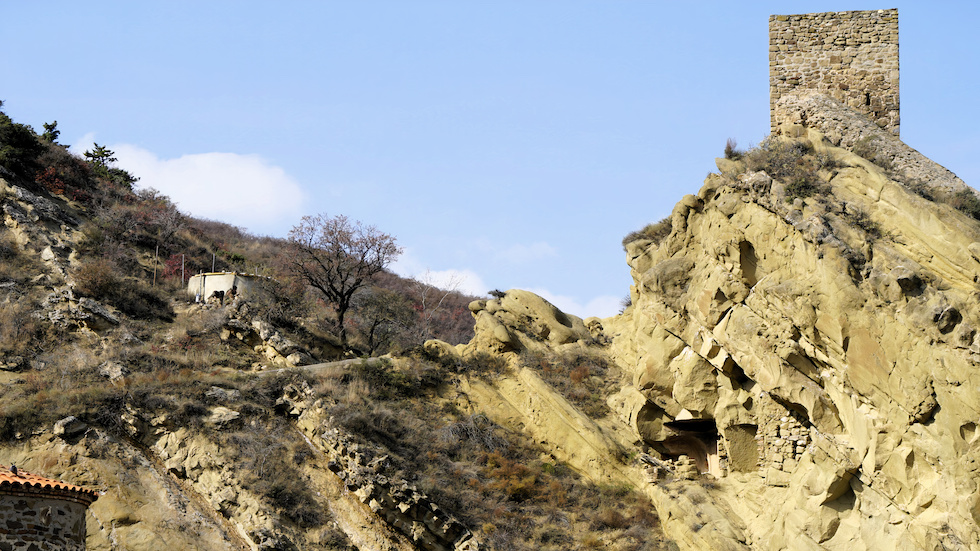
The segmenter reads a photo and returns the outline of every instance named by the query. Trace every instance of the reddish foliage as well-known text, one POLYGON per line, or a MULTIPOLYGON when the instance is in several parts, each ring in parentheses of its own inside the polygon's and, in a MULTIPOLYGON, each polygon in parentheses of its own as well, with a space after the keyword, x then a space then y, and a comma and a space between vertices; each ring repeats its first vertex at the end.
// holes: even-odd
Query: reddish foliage
POLYGON ((86 190, 72 188, 68 190, 68 197, 72 200, 85 204, 91 203, 92 198, 91 196, 86 190))
POLYGON ((165 261, 162 276, 165 279, 181 278, 181 274, 183 273, 182 283, 186 283, 192 275, 190 271, 184 270, 184 256, 180 254, 173 254, 165 261))
POLYGON ((534 497, 536 490, 535 486, 537 482, 536 474, 527 466, 511 459, 498 452, 491 452, 487 457, 484 474, 493 480, 488 487, 504 492, 511 501, 520 502, 534 497))
POLYGON ((580 365, 572 370, 570 374, 570 378, 572 382, 578 384, 582 382, 589 374, 589 367, 586 365, 580 365))
POLYGON ((58 195, 64 195, 66 187, 64 182, 59 176, 57 170, 53 167, 48 167, 35 176, 35 182, 51 193, 58 195))

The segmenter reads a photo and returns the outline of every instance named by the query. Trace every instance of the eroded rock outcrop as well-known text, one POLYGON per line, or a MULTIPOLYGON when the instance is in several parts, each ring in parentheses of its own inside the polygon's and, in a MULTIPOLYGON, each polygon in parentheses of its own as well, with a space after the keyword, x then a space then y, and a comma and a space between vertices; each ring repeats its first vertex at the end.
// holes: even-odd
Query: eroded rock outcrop
POLYGON ((299 344, 284 336, 278 329, 268 322, 261 319, 253 319, 252 313, 255 309, 242 299, 237 299, 226 307, 228 316, 221 331, 221 338, 225 340, 235 338, 252 347, 254 351, 264 357, 270 366, 279 367, 293 367, 315 363, 314 359, 308 350, 299 344))
POLYGON ((527 349, 553 349, 593 338, 582 319, 563 312, 542 298, 530 292, 514 289, 495 299, 474 301, 469 307, 475 319, 475 337, 469 344, 457 347, 460 353, 489 352, 495 353, 520 351, 527 349))
POLYGON ((725 176, 710 175, 698 195, 685 198, 672 212, 672 234, 661 242, 642 240, 628 244, 633 306, 621 316, 603 321, 618 362, 633 372, 632 387, 648 400, 632 417, 644 442, 668 460, 684 454, 698 458, 700 470, 725 478, 732 512, 746 523, 752 545, 762 549, 976 548, 980 543, 976 522, 977 421, 980 403, 976 394, 978 349, 976 281, 980 280, 980 263, 970 252, 980 238, 976 222, 947 206, 921 199, 869 161, 836 147, 813 129, 785 127, 785 132, 835 160, 819 175, 828 187, 818 195, 789 201, 784 184, 762 173, 738 172, 725 165, 725 176))
POLYGON ((83 431, 64 431, 58 436, 46 431, 0 449, 0 462, 43 471, 99 491, 101 497, 87 512, 87 550, 133 549, 242 550, 245 543, 190 492, 160 469, 153 459, 131 444, 113 437, 100 429, 91 428, 83 431))
POLYGON ((740 521, 724 507, 710 502, 706 491, 696 482, 673 480, 677 468, 671 461, 650 460, 664 467, 670 481, 660 479, 649 465, 638 459, 642 439, 638 429, 648 417, 648 398, 631 385, 610 390, 606 398, 613 413, 596 419, 583 413, 535 370, 522 365, 522 354, 533 353, 557 354, 583 352, 604 355, 609 339, 602 320, 590 318, 585 321, 562 312, 542 298, 525 291, 511 290, 498 299, 474 302, 470 307, 476 319, 476 335, 470 343, 455 347, 436 341, 426 343, 426 353, 441 361, 478 357, 482 354, 494 354, 503 359, 509 368, 490 377, 463 377, 459 384, 458 406, 465 410, 486 415, 496 423, 528 435, 558 461, 595 483, 632 488, 649 498, 657 511, 665 534, 684 549, 745 550, 745 538, 740 521), (565 332, 558 330, 559 338, 551 338, 555 324, 570 330, 565 332))

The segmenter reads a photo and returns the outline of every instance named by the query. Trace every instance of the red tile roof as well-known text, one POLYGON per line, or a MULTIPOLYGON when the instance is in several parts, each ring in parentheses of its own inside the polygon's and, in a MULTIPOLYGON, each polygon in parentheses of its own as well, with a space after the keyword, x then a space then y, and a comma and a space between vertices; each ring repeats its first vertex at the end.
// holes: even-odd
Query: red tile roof
POLYGON ((97 499, 99 495, 97 491, 92 490, 37 475, 18 468, 16 474, 10 469, 0 466, 0 495, 13 492, 42 493, 56 493, 72 497, 79 501, 89 504, 97 499))

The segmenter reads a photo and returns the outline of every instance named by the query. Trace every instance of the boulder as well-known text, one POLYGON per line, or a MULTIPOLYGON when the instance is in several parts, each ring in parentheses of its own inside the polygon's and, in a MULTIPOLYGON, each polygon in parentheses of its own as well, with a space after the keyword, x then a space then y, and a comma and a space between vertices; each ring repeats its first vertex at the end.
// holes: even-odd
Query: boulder
POLYGON ((88 430, 88 425, 78 419, 74 416, 68 416, 56 422, 53 428, 53 433, 57 436, 67 439, 81 434, 88 430))
POLYGON ((116 382, 123 378, 129 374, 129 370, 119 362, 109 361, 102 363, 99 367, 99 374, 108 379, 112 382, 116 382))

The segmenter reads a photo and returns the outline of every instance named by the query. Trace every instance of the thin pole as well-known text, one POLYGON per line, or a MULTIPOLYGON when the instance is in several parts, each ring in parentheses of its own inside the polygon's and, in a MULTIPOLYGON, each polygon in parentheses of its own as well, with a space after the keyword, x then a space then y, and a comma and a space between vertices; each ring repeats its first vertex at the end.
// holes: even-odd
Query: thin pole
POLYGON ((212 256, 212 273, 214 272, 215 268, 215 253, 213 253, 212 256))

